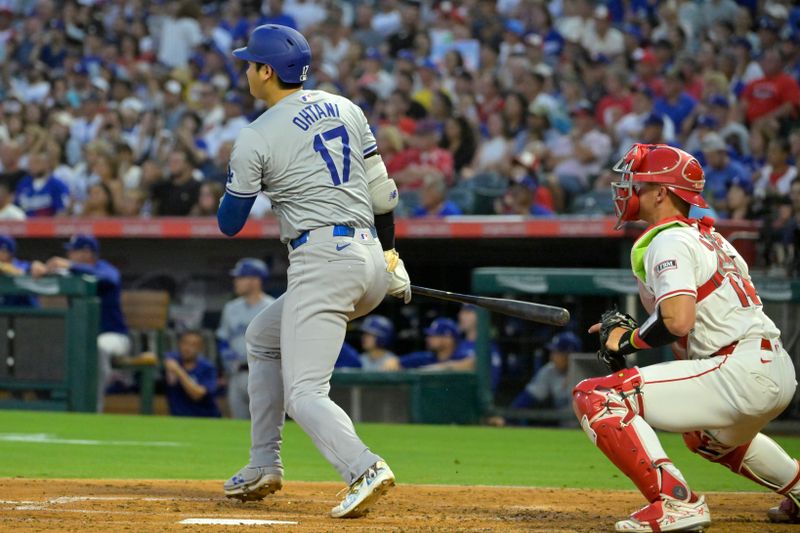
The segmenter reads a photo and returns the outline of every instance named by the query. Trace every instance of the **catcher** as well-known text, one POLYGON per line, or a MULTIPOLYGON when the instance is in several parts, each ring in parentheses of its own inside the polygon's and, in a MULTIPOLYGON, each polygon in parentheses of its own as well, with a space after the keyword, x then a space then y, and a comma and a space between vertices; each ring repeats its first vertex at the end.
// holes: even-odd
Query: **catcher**
POLYGON ((635 144, 614 168, 622 177, 612 185, 619 228, 624 221, 644 220, 651 225, 632 247, 631 262, 643 304, 651 315, 640 326, 630 317, 616 311, 607 312, 589 331, 600 333, 601 347, 599 357, 609 365, 612 375, 584 380, 573 390, 573 406, 583 429, 604 454, 632 480, 650 503, 626 519, 616 523, 616 531, 700 531, 712 522, 704 496, 695 493, 664 451, 653 428, 682 433, 690 450, 786 497, 780 506, 768 510, 768 519, 778 522, 797 521, 800 492, 800 464, 760 430, 788 406, 796 388, 795 373, 791 359, 781 345, 780 331, 764 312, 746 265, 733 246, 711 228, 712 219, 687 219, 690 204, 703 207, 704 170, 689 153, 668 146, 635 144), (625 356, 639 350, 671 344, 679 360, 638 368, 625 368, 625 356))

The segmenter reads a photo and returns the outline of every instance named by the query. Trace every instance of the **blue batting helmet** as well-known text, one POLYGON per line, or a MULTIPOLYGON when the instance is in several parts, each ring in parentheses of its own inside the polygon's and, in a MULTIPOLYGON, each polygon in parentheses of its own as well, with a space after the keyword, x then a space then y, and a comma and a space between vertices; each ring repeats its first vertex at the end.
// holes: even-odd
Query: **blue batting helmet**
POLYGON ((450 318, 436 318, 425 331, 425 334, 429 336, 449 336, 457 339, 459 335, 457 323, 450 318))
POLYGON ((255 28, 250 35, 247 46, 233 51, 234 57, 242 60, 269 65, 275 70, 280 80, 286 83, 300 83, 306 81, 311 61, 311 49, 305 37, 297 31, 289 27, 275 24, 266 24, 255 28))
POLYGON ((13 255, 16 253, 17 248, 17 244, 15 240, 12 236, 8 235, 0 235, 0 250, 4 250, 8 252, 13 255))
POLYGON ((392 343, 394 336, 394 327, 391 321, 386 317, 379 315, 370 315, 364 319, 360 329, 363 333, 367 333, 373 335, 376 339, 376 343, 381 347, 386 348, 392 343))
POLYGON ((72 236, 68 242, 64 244, 64 249, 68 251, 83 250, 89 250, 95 253, 99 253, 99 244, 97 240, 94 236, 87 234, 77 234, 72 236))
POLYGON ((575 352, 579 352, 582 348, 582 342, 574 333, 567 331, 556 334, 546 347, 549 351, 568 352, 568 353, 575 352))
POLYGON ((262 278, 262 280, 266 280, 270 274, 267 266, 262 260, 254 258, 243 258, 238 261, 235 266, 230 272, 231 277, 243 277, 250 276, 262 278))

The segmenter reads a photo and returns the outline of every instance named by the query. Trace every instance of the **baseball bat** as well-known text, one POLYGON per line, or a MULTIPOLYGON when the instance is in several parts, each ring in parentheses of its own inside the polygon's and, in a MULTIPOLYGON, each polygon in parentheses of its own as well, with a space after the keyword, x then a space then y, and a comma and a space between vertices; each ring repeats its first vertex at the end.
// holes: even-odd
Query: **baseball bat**
POLYGON ((482 307, 488 310, 539 323, 557 326, 563 326, 567 324, 570 318, 568 310, 559 307, 510 299, 506 299, 462 294, 412 285, 410 290, 414 294, 461 303, 467 303, 482 307))

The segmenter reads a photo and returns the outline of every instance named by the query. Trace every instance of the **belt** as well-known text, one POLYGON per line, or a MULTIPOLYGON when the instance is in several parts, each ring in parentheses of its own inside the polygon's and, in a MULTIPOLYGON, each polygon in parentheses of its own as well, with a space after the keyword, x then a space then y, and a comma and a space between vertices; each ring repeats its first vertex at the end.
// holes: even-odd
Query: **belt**
MULTIPOLYGON (((726 356, 732 354, 737 346, 739 341, 736 341, 722 348, 713 354, 712 356, 726 356)), ((774 347, 771 341, 762 337, 760 346, 762 351, 773 351, 774 347)))
MULTIPOLYGON (((355 229, 347 226, 339 225, 333 226, 332 235, 334 237, 354 237, 355 233, 355 229)), ((310 230, 305 230, 297 238, 290 240, 289 245, 293 250, 306 243, 309 238, 310 230)), ((377 238, 377 232, 375 228, 371 226, 370 231, 374 239, 377 238)))

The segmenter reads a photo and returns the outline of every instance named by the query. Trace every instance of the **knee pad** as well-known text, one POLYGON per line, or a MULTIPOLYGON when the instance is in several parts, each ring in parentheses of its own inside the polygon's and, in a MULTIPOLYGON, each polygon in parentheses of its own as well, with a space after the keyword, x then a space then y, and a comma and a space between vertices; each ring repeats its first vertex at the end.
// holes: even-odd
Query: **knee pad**
POLYGON ((581 381, 573 390, 573 408, 579 420, 586 419, 588 424, 603 416, 613 413, 622 414, 622 423, 627 424, 635 416, 644 412, 644 406, 640 392, 643 381, 638 369, 634 368, 624 369, 608 376, 592 378, 581 381))
POLYGON ((704 431, 699 430, 697 431, 687 432, 682 435, 686 446, 693 452, 701 456, 709 461, 722 464, 734 472, 739 474, 746 453, 751 443, 749 442, 739 446, 728 446, 718 441, 711 435, 704 431))

